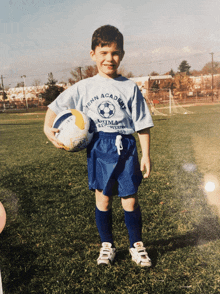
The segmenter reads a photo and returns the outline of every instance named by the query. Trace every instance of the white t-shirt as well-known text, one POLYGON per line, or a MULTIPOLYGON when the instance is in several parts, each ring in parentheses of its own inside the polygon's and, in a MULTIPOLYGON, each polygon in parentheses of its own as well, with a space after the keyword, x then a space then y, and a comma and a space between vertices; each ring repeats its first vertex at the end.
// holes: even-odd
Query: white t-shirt
POLYGON ((76 109, 83 112, 92 119, 95 125, 95 132, 99 132, 101 131, 110 133, 114 132, 118 132, 122 134, 131 134, 137 131, 154 126, 147 104, 136 84, 132 81, 122 76, 115 79, 104 78, 98 74, 94 77, 85 79, 75 84, 60 94, 48 107, 57 114, 62 111, 68 109, 76 109))

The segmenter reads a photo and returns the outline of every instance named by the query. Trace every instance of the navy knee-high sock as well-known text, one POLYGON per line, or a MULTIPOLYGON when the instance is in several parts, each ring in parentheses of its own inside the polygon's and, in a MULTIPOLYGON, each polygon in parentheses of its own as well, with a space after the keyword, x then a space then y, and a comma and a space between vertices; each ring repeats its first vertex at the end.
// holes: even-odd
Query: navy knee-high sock
POLYGON ((126 211, 124 210, 125 219, 125 223, 128 230, 130 244, 130 248, 134 246, 132 245, 137 242, 142 240, 142 220, 140 206, 139 206, 133 211, 126 211))
POLYGON ((112 244, 113 245, 112 226, 112 211, 111 209, 107 211, 101 211, 96 207, 95 213, 96 223, 98 230, 100 236, 101 242, 108 242, 112 244))

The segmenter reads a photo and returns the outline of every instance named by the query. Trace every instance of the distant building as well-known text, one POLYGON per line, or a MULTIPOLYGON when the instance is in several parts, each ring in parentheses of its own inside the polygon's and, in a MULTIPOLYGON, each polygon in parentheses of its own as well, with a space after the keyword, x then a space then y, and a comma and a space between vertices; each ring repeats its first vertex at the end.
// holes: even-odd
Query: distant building
MULTIPOLYGON (((24 100, 32 101, 38 99, 36 100, 41 100, 42 96, 48 86, 46 85, 40 85, 42 86, 19 87, 13 88, 9 88, 6 92, 7 100, 11 102, 24 102, 24 100)), ((175 79, 170 75, 156 75, 158 76, 154 76, 134 77, 129 79, 134 81, 138 86, 142 93, 145 98, 147 98, 149 93, 149 89, 156 85, 159 89, 162 83, 166 83, 175 79)), ((193 96, 193 91, 201 91, 211 89, 212 81, 212 76, 210 73, 209 75, 193 76, 188 76, 193 82, 192 88, 190 94, 191 92, 193 96)), ((220 88, 220 74, 216 74, 218 75, 213 75, 214 84, 214 88, 220 88)), ((61 83, 56 85, 63 87, 65 90, 72 85, 69 84, 61 83)), ((3 101, 3 95, 0 91, 0 101, 3 101)))
POLYGON ((160 75, 156 76, 149 76, 143 77, 129 78, 132 80, 137 84, 140 90, 144 89, 142 88, 149 90, 149 89, 151 86, 152 82, 159 84, 161 83, 161 81, 167 80, 171 80, 173 79, 171 75, 160 75))
MULTIPOLYGON (((157 76, 151 76, 141 77, 129 78, 132 80, 137 84, 140 90, 145 92, 149 90, 152 86, 152 83, 157 84, 159 84, 158 85, 167 80, 167 81, 171 81, 175 79, 170 75, 159 75, 157 76)), ((193 76, 189 76, 193 83, 192 84, 192 91, 211 89, 212 83, 212 76, 210 73, 209 75, 193 76)), ((217 75, 213 75, 213 87, 216 88, 220 88, 220 74, 215 74, 217 75)))
POLYGON ((143 88, 148 88, 148 82, 150 78, 150 76, 147 76, 143 77, 138 77, 130 78, 130 80, 134 81, 138 86, 140 90, 143 88))
MULTIPOLYGON (((211 89, 212 81, 212 76, 210 73, 209 75, 191 76, 189 77, 192 79, 195 91, 196 90, 198 90, 211 89)), ((216 74, 214 75, 213 76, 213 84, 214 88, 218 88, 220 83, 220 74, 216 74)))
MULTIPOLYGON (((48 86, 46 85, 40 85, 42 86, 38 86, 20 87, 10 88, 6 91, 5 91, 7 95, 7 100, 12 101, 18 101, 22 102, 24 99, 31 100, 38 99, 40 98, 41 100, 42 95, 45 91, 48 86)), ((62 86, 65 89, 69 87, 69 85, 63 84, 58 84, 58 86, 62 86)), ((0 102, 2 99, 0 94, 0 96, 0 102)))

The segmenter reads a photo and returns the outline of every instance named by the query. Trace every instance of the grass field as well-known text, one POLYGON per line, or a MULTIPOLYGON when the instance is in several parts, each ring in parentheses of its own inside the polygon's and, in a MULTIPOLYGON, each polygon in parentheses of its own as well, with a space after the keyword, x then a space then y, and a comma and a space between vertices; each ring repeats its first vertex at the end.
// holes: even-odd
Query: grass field
POLYGON ((151 146, 152 172, 150 178, 142 182, 139 191, 139 196, 143 218, 143 239, 153 263, 153 268, 147 269, 138 267, 132 262, 128 253, 129 243, 120 202, 116 195, 113 204, 113 231, 118 253, 114 266, 107 268, 99 268, 96 264, 100 246, 100 242, 94 219, 95 202, 93 193, 87 189, 87 179, 86 151, 74 153, 58 150, 49 143, 43 132, 44 113, 24 114, 0 114, 0 201, 4 204, 7 214, 7 224, 0 236, 0 265, 2 272, 4 294, 39 294, 92 293, 149 294, 176 293, 215 294, 220 293, 220 201, 220 190, 218 183, 220 176, 220 104, 207 106, 189 107, 193 114, 165 117, 153 116, 155 126, 151 132, 151 146), (204 185, 206 180, 215 180, 216 188, 215 192, 205 192, 204 185))

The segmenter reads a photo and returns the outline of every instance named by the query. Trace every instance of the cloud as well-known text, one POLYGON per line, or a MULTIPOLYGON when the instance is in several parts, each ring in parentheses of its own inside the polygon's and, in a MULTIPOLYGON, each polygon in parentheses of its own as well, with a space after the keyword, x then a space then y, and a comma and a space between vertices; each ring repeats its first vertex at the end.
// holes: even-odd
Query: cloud
POLYGON ((172 57, 185 55, 187 56, 189 55, 202 54, 206 53, 206 50, 195 49, 189 46, 185 46, 185 47, 179 49, 175 47, 172 47, 167 46, 163 47, 160 47, 156 48, 151 51, 152 56, 157 56, 155 57, 161 56, 161 57, 169 55, 170 55, 174 56, 172 57))

